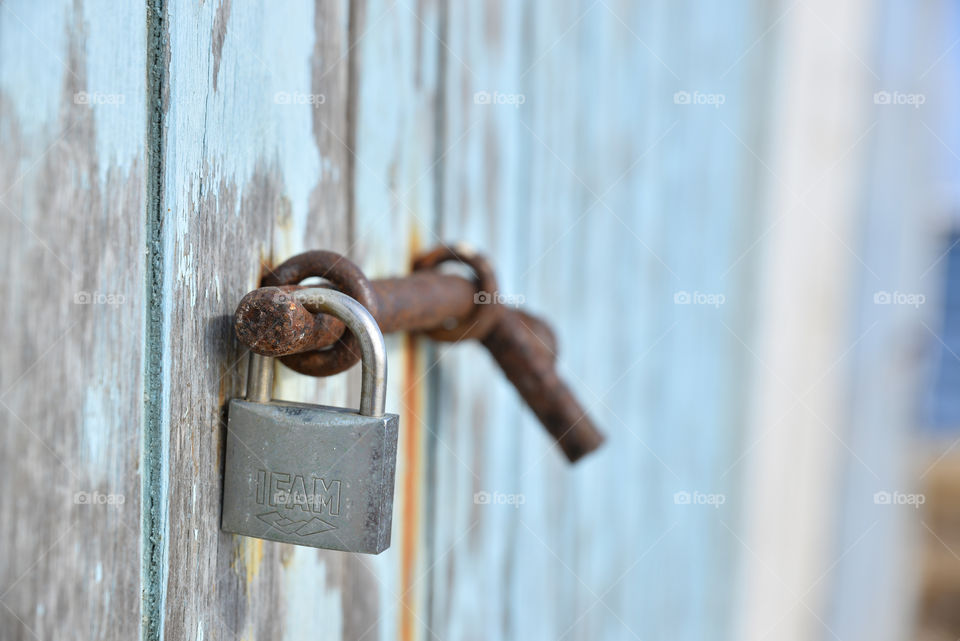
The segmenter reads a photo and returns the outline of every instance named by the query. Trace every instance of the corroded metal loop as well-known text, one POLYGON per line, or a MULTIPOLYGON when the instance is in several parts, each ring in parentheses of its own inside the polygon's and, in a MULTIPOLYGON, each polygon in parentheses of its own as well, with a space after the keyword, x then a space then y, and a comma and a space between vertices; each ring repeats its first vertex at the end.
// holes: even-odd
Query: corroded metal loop
MULTIPOLYGON (((405 277, 369 281, 352 262, 333 252, 313 251, 289 259, 264 280, 264 286, 247 294, 237 308, 236 335, 257 354, 282 357, 282 362, 298 372, 321 377, 348 369, 360 356, 360 347, 341 321, 328 314, 310 298, 331 291, 294 285, 311 276, 323 277, 367 308, 382 332, 422 332, 435 340, 450 341, 475 338, 483 344, 571 462, 576 461, 602 444, 603 436, 556 371, 556 339, 550 327, 540 319, 525 312, 498 304, 497 284, 491 267, 481 255, 460 246, 438 248, 418 258, 414 264, 415 272, 405 277), (472 268, 475 277, 471 280, 435 269, 447 261, 458 261, 472 268)), ((255 378, 253 390, 263 397, 269 388, 268 380, 255 378)))
POLYGON ((481 340, 490 333, 503 313, 503 307, 497 302, 498 294, 498 287, 494 271, 484 256, 463 245, 442 246, 418 257, 414 263, 414 271, 432 269, 445 262, 457 261, 471 268, 475 277, 474 307, 471 314, 463 319, 449 319, 456 324, 451 327, 441 327, 430 330, 425 334, 433 340, 452 342, 468 339, 481 340))
MULTIPOLYGON (((307 278, 314 277, 322 278, 361 304, 375 319, 378 308, 378 298, 371 283, 356 265, 341 255, 330 251, 314 250, 294 256, 277 267, 263 279, 263 286, 295 285, 307 278)), ((329 348, 284 356, 281 361, 295 371, 312 376, 329 376, 347 370, 360 360, 361 352, 357 338, 350 332, 343 332, 338 340, 329 348)), ((291 302, 295 305, 300 305, 295 301, 291 302)))

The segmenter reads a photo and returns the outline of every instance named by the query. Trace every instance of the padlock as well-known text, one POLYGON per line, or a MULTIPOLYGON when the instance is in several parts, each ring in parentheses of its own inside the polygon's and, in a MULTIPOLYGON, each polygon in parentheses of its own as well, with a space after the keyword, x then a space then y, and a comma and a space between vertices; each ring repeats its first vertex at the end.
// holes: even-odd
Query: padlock
POLYGON ((339 291, 322 288, 308 288, 289 293, 313 313, 325 312, 339 318, 357 338, 363 355, 360 411, 292 402, 272 400, 273 359, 251 353, 246 400, 234 399, 229 404, 222 521, 223 531, 275 541, 342 551, 378 554, 389 547, 390 542, 399 416, 384 413, 387 363, 383 336, 375 320, 361 304, 339 291))

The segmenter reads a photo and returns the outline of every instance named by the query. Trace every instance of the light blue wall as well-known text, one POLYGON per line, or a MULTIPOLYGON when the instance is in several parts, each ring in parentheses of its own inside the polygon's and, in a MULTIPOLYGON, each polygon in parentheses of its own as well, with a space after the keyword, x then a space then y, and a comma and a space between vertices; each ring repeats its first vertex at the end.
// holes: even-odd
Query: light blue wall
POLYGON ((446 353, 437 368, 436 469, 429 626, 439 637, 505 639, 729 639, 740 546, 730 531, 744 506, 738 499, 739 472, 731 468, 741 453, 749 362, 738 337, 750 334, 756 255, 751 255, 761 167, 752 150, 763 150, 767 75, 771 72, 777 34, 762 38, 769 21, 761 3, 623 2, 536 3, 491 9, 452 4, 447 34, 446 105, 444 177, 440 232, 445 240, 465 240, 492 254, 504 294, 524 294, 524 309, 546 316, 558 331, 560 369, 609 438, 603 449, 571 468, 482 352, 468 345, 446 353), (520 493, 526 501, 521 507, 471 505, 473 491, 520 493), (718 508, 675 504, 675 491, 723 494, 726 503, 718 508), (523 95, 522 106, 474 104, 476 91, 523 95), (675 304, 676 293, 723 295, 721 306, 675 304), (679 91, 722 96, 720 106, 674 103, 679 91))

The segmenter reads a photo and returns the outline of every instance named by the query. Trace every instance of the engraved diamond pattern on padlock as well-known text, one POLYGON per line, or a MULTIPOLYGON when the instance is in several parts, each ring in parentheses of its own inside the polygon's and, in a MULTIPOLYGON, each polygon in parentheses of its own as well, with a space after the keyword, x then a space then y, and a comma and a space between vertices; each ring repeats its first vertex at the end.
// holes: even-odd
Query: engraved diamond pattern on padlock
POLYGON ((365 308, 347 295, 334 290, 311 288, 291 293, 314 312, 326 312, 338 317, 357 335, 363 354, 360 411, 268 399, 272 381, 273 359, 252 354, 248 379, 248 400, 232 399, 229 410, 222 527, 225 531, 270 540, 328 549, 377 554, 390 546, 398 425, 398 415, 383 413, 386 378, 386 356, 381 330, 365 308))

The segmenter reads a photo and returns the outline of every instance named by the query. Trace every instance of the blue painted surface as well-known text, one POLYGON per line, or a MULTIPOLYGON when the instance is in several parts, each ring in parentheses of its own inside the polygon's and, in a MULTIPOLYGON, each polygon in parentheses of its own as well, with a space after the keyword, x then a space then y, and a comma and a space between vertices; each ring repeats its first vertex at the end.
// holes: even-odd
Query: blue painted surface
MULTIPOLYGON (((145 460, 158 468, 145 482, 158 505, 144 520, 156 536, 144 542, 142 588, 158 599, 146 605, 154 633, 176 638, 298 638, 321 629, 334 639, 362 629, 379 639, 732 639, 738 574, 746 551, 738 533, 747 506, 739 470, 747 419, 761 251, 754 251, 769 168, 764 159, 778 85, 780 34, 767 3, 600 0, 463 3, 413 0, 285 4, 169 0, 164 6, 163 131, 147 133, 144 56, 116 57, 117 34, 138 34, 131 46, 143 53, 143 11, 115 12, 91 0, 81 5, 89 91, 122 94, 137 113, 92 107, 97 174, 76 173, 83 194, 109 184, 111 173, 132 175, 155 142, 161 153, 146 179, 163 181, 147 211, 157 215, 157 287, 133 309, 159 312, 155 318, 125 318, 134 328, 153 327, 144 357, 141 335, 101 317, 92 353, 110 355, 125 335, 124 360, 162 356, 156 378, 145 460), (487 253, 498 270, 500 293, 550 320, 559 336, 559 368, 609 438, 605 448, 571 468, 479 345, 433 347, 392 336, 390 404, 404 415, 393 549, 376 559, 362 560, 221 535, 218 526, 221 410, 225 398, 240 393, 242 359, 225 323, 240 296, 256 282, 258 266, 316 246, 344 251, 373 278, 405 272, 419 248, 463 240, 487 253), (327 107, 284 103, 277 95, 315 96, 322 89, 327 107), (509 504, 480 505, 477 492, 510 497, 509 504), (681 499, 707 495, 722 505, 687 505, 681 499)), ((70 6, 54 2, 0 6, 0 87, 28 148, 44 149, 61 116, 70 6), (35 46, 40 31, 47 51, 22 65, 10 63, 35 46), (2 13, 12 8, 25 17, 25 25, 2 13)), ((135 482, 137 471, 117 455, 123 428, 115 417, 137 393, 114 379, 118 362, 91 359, 86 390, 77 400, 75 461, 92 480, 135 482)), ((860 294, 890 288, 923 249, 897 245, 911 191, 884 179, 912 169, 904 159, 880 152, 864 206, 872 220, 863 252, 869 264, 886 266, 862 275, 860 294)), ((895 579, 869 580, 877 554, 900 543, 894 518, 836 568, 834 627, 850 639, 863 631, 875 601, 894 609, 895 579)), ((886 419, 908 408, 900 395, 885 405, 860 405, 848 433, 857 455, 892 471, 900 436, 886 419)), ((859 498, 895 474, 878 479, 849 460, 834 547, 844 551, 873 513, 859 498)), ((883 395, 893 375, 879 356, 896 339, 898 318, 889 318, 856 352, 861 397, 883 395)), ((355 385, 348 377, 314 382, 280 369, 277 394, 341 404, 355 385)), ((889 6, 884 74, 900 79, 911 11, 889 6)), ((98 266, 94 281, 140 284, 145 212, 132 210, 135 269, 126 275, 119 260, 98 266)), ((910 143, 897 123, 887 123, 876 149, 889 151, 910 143)), ((27 222, 44 220, 36 204, 44 186, 32 184, 20 211, 27 222)), ((869 327, 878 310, 865 298, 850 306, 857 328, 869 327)), ((99 557, 78 568, 110 584, 112 568, 99 557)), ((103 604, 117 598, 116 586, 106 586, 103 604)))
POLYGON ((762 65, 754 58, 730 67, 766 26, 750 3, 692 9, 688 4, 583 3, 451 8, 448 44, 446 145, 458 141, 446 160, 442 220, 446 238, 461 238, 490 252, 496 263, 504 295, 525 295, 524 309, 547 316, 558 331, 560 371, 609 435, 605 448, 570 468, 481 351, 464 346, 441 363, 438 428, 437 563, 431 625, 443 638, 470 638, 479 625, 487 638, 659 638, 682 639, 726 638, 735 597, 730 589, 740 549, 721 522, 736 520, 737 478, 721 476, 739 453, 743 407, 744 353, 729 330, 745 333, 753 258, 732 265, 751 240, 746 233, 753 197, 749 184, 757 163, 736 137, 756 142, 762 124, 753 111, 762 65), (717 509, 674 504, 674 492, 723 493, 730 501, 717 509), (470 505, 472 491, 518 493, 526 500, 521 507, 470 505), (719 108, 674 104, 674 92, 722 93, 727 102, 719 108), (675 293, 721 293, 728 303, 718 307, 674 305, 675 293), (477 91, 524 95, 521 106, 475 104, 477 91))
POLYGON ((13 640, 43 638, 137 638, 140 621, 140 459, 143 328, 143 232, 145 100, 145 10, 134 2, 120 7, 97 3, 7 1, 0 4, 0 238, 3 278, 0 329, 7 342, 0 356, 0 483, 6 490, 0 499, 3 551, 0 566, 0 637, 13 640), (115 53, 120 38, 129 45, 123 56, 115 53), (111 505, 95 503, 110 495, 111 505))

